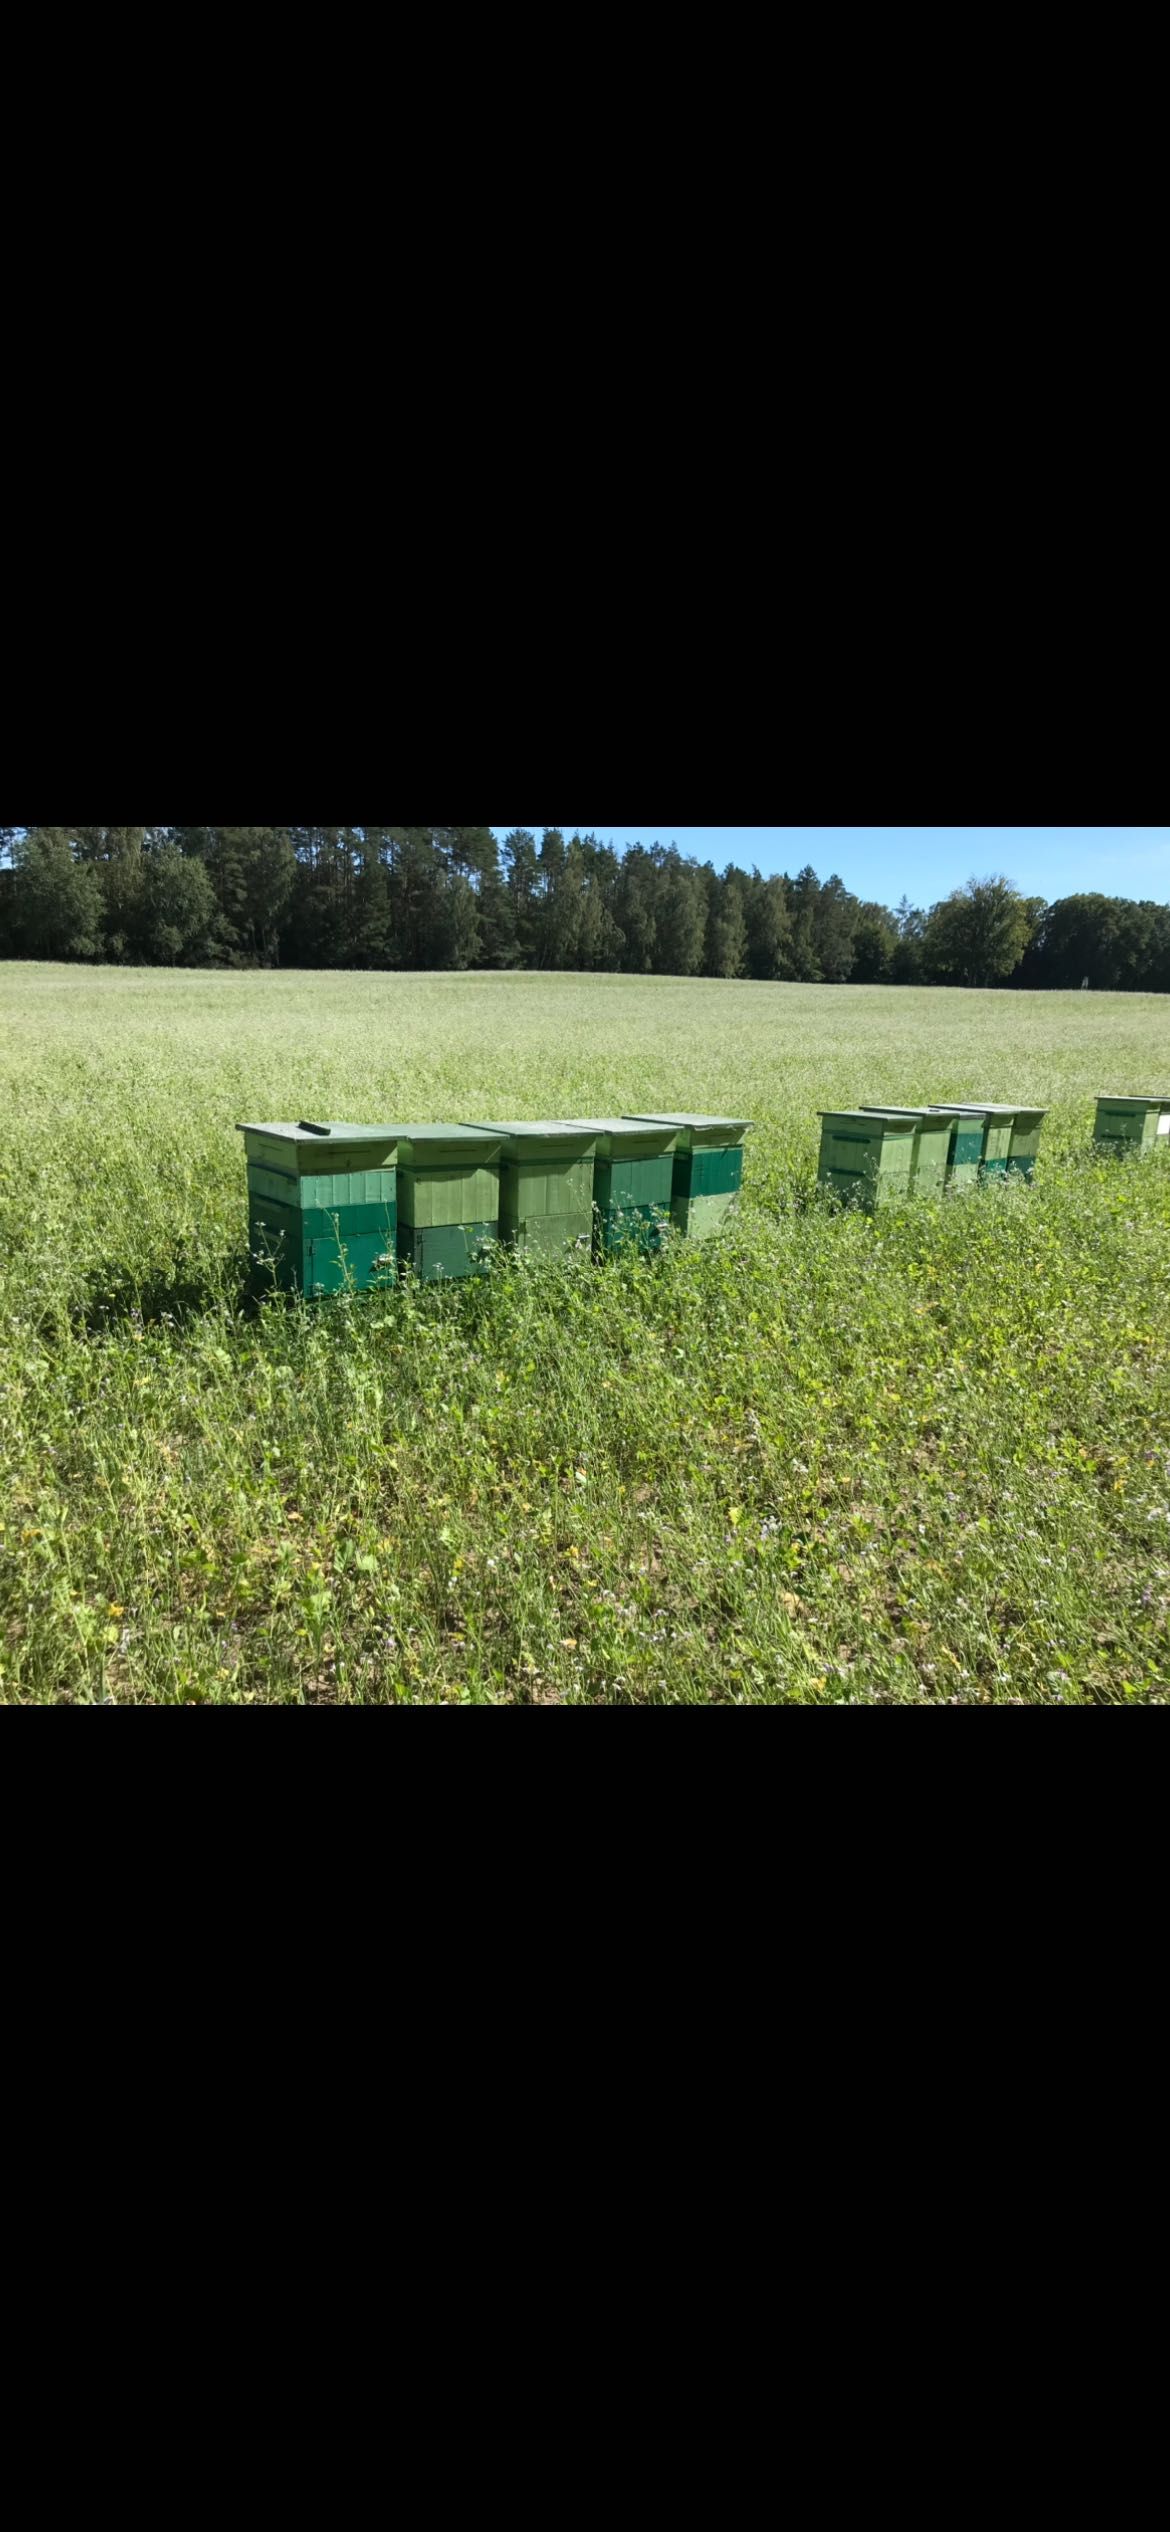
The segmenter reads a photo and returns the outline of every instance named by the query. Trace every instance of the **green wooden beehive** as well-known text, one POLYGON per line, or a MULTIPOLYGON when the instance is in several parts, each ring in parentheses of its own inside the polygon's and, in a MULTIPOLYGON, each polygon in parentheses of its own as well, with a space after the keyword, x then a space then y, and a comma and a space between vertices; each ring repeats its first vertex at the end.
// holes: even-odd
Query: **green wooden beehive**
POLYGON ((889 1115, 905 1115, 914 1121, 915 1134, 910 1176, 910 1193, 920 1196, 941 1195, 947 1186, 950 1168, 951 1120, 930 1109, 887 1109, 881 1112, 866 1108, 863 1113, 883 1113, 889 1115))
POLYGON ((951 1118, 958 1130, 952 1134, 951 1180, 958 1184, 983 1174, 989 1176, 1006 1174, 1011 1150, 1013 1110, 1002 1113, 988 1103, 934 1103, 932 1112, 951 1118))
POLYGON ((501 1133, 461 1125, 441 1123, 395 1127, 399 1154, 398 1224, 398 1258, 422 1281, 453 1279, 485 1272, 500 1231, 501 1133))
POLYGON ((673 1161, 671 1215, 675 1228, 684 1236, 697 1241, 716 1234, 737 1206, 743 1178, 744 1142, 751 1121, 678 1114, 633 1120, 676 1128, 678 1137, 673 1161))
POLYGON ((564 1127, 594 1138, 594 1247, 602 1256, 632 1245, 646 1252, 660 1248, 670 1221, 677 1128, 671 1125, 622 1118, 562 1120, 564 1127))
POLYGON ((1094 1140, 1117 1157, 1148 1156, 1170 1133, 1170 1097, 1106 1095, 1098 1099, 1094 1140))
POLYGON ((973 1103, 969 1111, 972 1115, 989 1120, 988 1132, 996 1137, 995 1157, 989 1162, 986 1156, 984 1165, 994 1174, 998 1171, 1021 1176, 1030 1183, 1033 1179, 1043 1126, 1048 1110, 1009 1103, 973 1103), (1005 1125, 1008 1131, 1007 1154, 1000 1158, 999 1143, 1005 1125))
POLYGON ((916 1117, 913 1112, 889 1110, 821 1111, 822 1133, 818 1180, 845 1203, 871 1210, 910 1196, 914 1161, 916 1117))
POLYGON ((515 1121, 501 1124, 487 1122, 482 1130, 501 1136, 500 1236, 508 1245, 557 1252, 578 1248, 588 1253, 592 1246, 596 1135, 588 1128, 552 1122, 515 1121))
POLYGON ((255 1284, 313 1295, 381 1287, 396 1280, 398 1141, 392 1130, 344 1124, 320 1125, 306 1123, 243 1124, 249 1193, 249 1241, 255 1284))

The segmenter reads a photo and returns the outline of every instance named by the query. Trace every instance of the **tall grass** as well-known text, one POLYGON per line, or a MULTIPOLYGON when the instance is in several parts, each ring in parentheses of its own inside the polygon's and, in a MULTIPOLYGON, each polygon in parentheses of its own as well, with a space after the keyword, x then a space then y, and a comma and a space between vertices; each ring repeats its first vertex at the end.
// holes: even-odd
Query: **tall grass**
POLYGON ((10 1701, 697 1703, 1141 1702, 1164 1697, 1170 1672, 1170 1165, 1099 1161, 1090 1141, 1097 1092, 1170 1086, 1170 1005, 1156 999, 828 990, 579 978, 210 977, 6 967, 0 974, 0 1698, 10 1701), (676 1246, 656 1265, 505 1262, 486 1284, 247 1312, 242 1117, 532 1115, 688 1106, 755 1116, 741 1221, 711 1248, 676 1246), (818 1106, 967 1096, 1032 1098, 1052 1105, 1038 1181, 866 1220, 833 1215, 814 1199, 818 1106))

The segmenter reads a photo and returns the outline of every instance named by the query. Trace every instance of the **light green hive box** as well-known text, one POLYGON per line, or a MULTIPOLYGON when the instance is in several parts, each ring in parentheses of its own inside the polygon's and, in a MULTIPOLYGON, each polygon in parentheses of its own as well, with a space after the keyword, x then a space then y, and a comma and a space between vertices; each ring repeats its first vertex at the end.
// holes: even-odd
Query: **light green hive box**
POLYGON ((738 1205, 743 1175, 743 1141, 752 1127, 751 1121, 685 1114, 676 1114, 635 1120, 676 1128, 678 1136, 672 1175, 672 1222, 681 1235, 699 1241, 715 1234, 738 1205))
POLYGON ((1117 1157, 1148 1156, 1170 1137, 1170 1095, 1105 1095, 1098 1099, 1094 1140, 1117 1157))
POLYGON ((823 1124, 818 1179, 845 1203, 871 1211, 910 1196, 915 1152, 915 1115, 904 1111, 859 1109, 851 1111, 819 1112, 823 1124))
POLYGON ((914 1149, 910 1177, 910 1193, 921 1196, 941 1195, 947 1187, 951 1164, 952 1120, 931 1109, 887 1109, 882 1112, 867 1108, 862 1112, 868 1114, 904 1115, 914 1121, 914 1149))
POLYGON ((485 1122, 483 1130, 501 1135, 500 1237, 510 1245, 558 1252, 578 1247, 588 1253, 592 1244, 596 1137, 586 1129, 548 1121, 485 1122))
POLYGON ((275 1286, 308 1296, 384 1286, 395 1281, 397 1244, 397 1140, 387 1128, 305 1122, 244 1124, 238 1129, 245 1138, 249 1201, 249 1246, 257 1289, 275 1286))
POLYGON ((561 1120, 561 1126, 594 1138, 594 1242, 599 1254, 606 1255, 628 1246, 651 1252, 660 1247, 669 1224, 673 1186, 673 1163, 678 1131, 672 1126, 623 1118, 561 1120))
POLYGON ((432 1123, 395 1126, 399 1154, 398 1261, 423 1281, 456 1279, 486 1271, 492 1249, 500 1237, 500 1135, 458 1124, 432 1123))

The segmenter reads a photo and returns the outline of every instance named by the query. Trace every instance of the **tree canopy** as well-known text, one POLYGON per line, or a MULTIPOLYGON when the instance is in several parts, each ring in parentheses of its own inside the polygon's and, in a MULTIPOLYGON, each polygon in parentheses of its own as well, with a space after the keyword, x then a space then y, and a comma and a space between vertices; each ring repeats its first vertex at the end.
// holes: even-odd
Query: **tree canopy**
POLYGON ((809 865, 793 876, 697 863, 659 840, 636 843, 622 855, 593 833, 514 830, 499 844, 488 826, 234 827, 0 827, 0 956, 155 964, 411 969, 521 968, 812 982, 1043 986, 1170 992, 1170 907, 1086 894, 1047 905, 1024 897, 1002 875, 973 879, 930 908, 861 902, 835 873, 823 881, 809 865))

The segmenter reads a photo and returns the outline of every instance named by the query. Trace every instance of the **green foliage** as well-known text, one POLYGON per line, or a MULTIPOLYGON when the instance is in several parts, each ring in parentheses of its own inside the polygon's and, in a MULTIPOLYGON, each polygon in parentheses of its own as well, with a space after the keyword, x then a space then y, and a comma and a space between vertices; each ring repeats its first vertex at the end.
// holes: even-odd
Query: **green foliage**
POLYGON ((704 972, 711 976, 733 979, 743 976, 747 967, 749 943, 745 886, 739 873, 729 867, 720 883, 711 875, 707 943, 704 972))
POLYGON ((15 1702, 1110 1703, 1165 1701, 1170 1683, 1170 1154, 1126 1166, 1093 1154, 1094 1097, 1111 1080, 1170 1078, 1170 1011, 1157 999, 794 987, 659 978, 124 975, 115 970, 6 966, 0 976, 0 1466, 0 1698, 15 1702), (752 1117, 741 1218, 706 1248, 672 1242, 659 1262, 504 1261, 482 1287, 245 1307, 247 1199, 238 1117, 558 1113, 691 1106, 752 1117), (913 1205, 878 1220, 836 1215, 813 1195, 820 1105, 981 1096, 1050 1104, 1037 1182, 913 1205))
MULTIPOLYGON (((499 848, 488 826, 69 828, 35 831, 63 843, 99 888, 73 888, 58 851, 52 866, 33 858, 27 890, 19 866, 0 889, 0 942, 18 955, 106 957, 121 962, 444 971, 476 967, 823 982, 992 984, 1170 991, 1170 907, 1085 896, 1044 907, 999 878, 975 880, 927 912, 903 900, 896 911, 856 899, 836 873, 823 883, 809 865, 794 878, 698 865, 662 843, 636 844, 621 858, 594 834, 514 830, 499 848), (211 886, 211 917, 198 879, 184 887, 167 857, 177 851, 211 886), (177 914, 157 912, 164 893, 176 901, 177 914)), ((0 880, 8 857, 23 831, 0 828, 0 880)))
POLYGON ((51 827, 30 830, 16 847, 15 948, 34 959, 92 959, 100 954, 103 901, 101 883, 96 873, 75 858, 66 830, 51 827))
POLYGON ((140 942, 147 957, 160 963, 201 962, 207 957, 216 925, 216 898, 209 874, 200 862, 184 856, 177 846, 169 843, 144 860, 140 902, 140 942))
POLYGON ((1028 906, 1005 878, 993 877, 980 881, 972 879, 933 909, 924 933, 924 961, 929 974, 970 988, 994 984, 1011 975, 1019 965, 1031 939, 1032 922, 1028 906))
POLYGON ((1034 948, 1025 964, 1028 976, 1062 987, 1076 987, 1086 982, 1097 991, 1140 990, 1170 992, 1170 908, 1153 903, 1115 900, 1096 893, 1071 897, 1038 912, 1034 948))

